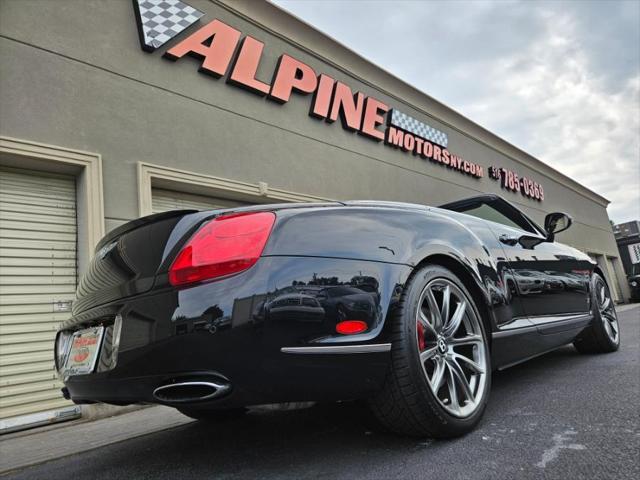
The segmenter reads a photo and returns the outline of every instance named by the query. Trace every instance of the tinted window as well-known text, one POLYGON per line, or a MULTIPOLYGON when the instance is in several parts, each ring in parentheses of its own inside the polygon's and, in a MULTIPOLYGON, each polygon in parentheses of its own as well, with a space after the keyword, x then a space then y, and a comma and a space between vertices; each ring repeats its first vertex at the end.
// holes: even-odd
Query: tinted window
POLYGON ((505 225, 514 228, 522 228, 522 227, 503 214, 486 204, 482 204, 474 208, 464 211, 464 213, 486 220, 505 225))
POLYGON ((471 215, 481 219, 504 225, 513 228, 517 228, 535 234, 544 234, 543 230, 538 227, 523 213, 514 206, 500 197, 489 195, 485 195, 461 200, 440 206, 442 208, 471 215))

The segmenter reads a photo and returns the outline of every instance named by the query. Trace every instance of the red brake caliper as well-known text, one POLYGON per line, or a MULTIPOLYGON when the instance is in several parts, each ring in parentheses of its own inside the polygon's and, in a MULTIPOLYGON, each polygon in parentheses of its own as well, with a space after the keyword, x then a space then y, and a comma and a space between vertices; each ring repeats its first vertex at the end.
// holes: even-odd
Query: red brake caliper
POLYGON ((421 322, 417 322, 417 331, 419 350, 421 352, 426 349, 425 348, 425 329, 421 322))

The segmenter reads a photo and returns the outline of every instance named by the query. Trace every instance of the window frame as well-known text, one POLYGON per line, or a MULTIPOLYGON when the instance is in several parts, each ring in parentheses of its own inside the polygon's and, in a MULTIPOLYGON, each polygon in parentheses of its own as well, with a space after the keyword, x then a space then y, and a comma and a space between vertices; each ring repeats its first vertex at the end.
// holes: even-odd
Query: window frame
POLYGON ((547 238, 547 232, 539 226, 522 211, 501 197, 496 195, 483 195, 468 198, 442 205, 439 208, 453 211, 478 218, 491 223, 499 225, 504 228, 514 229, 515 227, 476 216, 466 213, 469 210, 478 206, 485 205, 493 209, 513 222, 517 228, 526 234, 538 236, 541 238, 547 238))

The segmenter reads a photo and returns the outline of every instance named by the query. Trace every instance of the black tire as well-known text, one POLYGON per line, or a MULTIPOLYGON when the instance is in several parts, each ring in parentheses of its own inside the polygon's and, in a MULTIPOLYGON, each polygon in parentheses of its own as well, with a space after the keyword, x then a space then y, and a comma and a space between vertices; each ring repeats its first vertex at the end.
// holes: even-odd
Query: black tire
MULTIPOLYGON (((482 319, 472 297, 459 279, 448 269, 435 265, 427 265, 414 272, 402 296, 397 309, 389 318, 392 337, 391 365, 383 387, 379 393, 368 401, 375 416, 385 429, 404 435, 421 437, 450 438, 462 435, 473 429, 482 417, 488 400, 491 382, 490 352, 482 319), (447 407, 445 398, 441 398, 443 388, 449 389, 449 396, 458 400, 458 396, 451 393, 450 384, 446 383, 432 391, 431 382, 438 384, 434 367, 432 379, 428 378, 427 364, 442 362, 444 372, 440 377, 450 374, 448 378, 456 386, 455 368, 447 367, 446 354, 438 350, 433 359, 428 359, 421 364, 420 345, 419 307, 424 312, 422 305, 423 292, 439 282, 454 285, 467 304, 464 316, 464 329, 475 318, 478 327, 474 329, 475 344, 469 347, 475 352, 482 351, 484 373, 477 373, 479 379, 474 387, 478 393, 473 410, 467 415, 455 415, 449 412, 453 402, 447 407)), ((427 333, 424 329, 422 335, 423 353, 427 353, 427 333)), ((437 335, 435 343, 437 349, 441 336, 437 335)), ((444 345, 448 348, 459 348, 453 345, 444 345)))
POLYGON ((574 342, 574 346, 579 352, 584 354, 605 353, 613 352, 618 350, 620 343, 620 332, 614 302, 611 296, 609 288, 605 280, 599 274, 595 273, 591 276, 590 287, 590 299, 591 311, 593 318, 590 326, 579 335, 574 342))
POLYGON ((221 409, 214 410, 186 408, 176 408, 182 414, 199 421, 212 422, 224 422, 238 419, 244 416, 249 410, 245 408, 221 409))

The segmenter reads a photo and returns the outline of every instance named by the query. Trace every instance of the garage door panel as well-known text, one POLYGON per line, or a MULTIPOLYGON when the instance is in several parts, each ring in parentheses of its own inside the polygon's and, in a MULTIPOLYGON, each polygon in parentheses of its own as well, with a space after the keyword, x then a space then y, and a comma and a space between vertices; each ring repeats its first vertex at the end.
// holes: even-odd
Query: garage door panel
MULTIPOLYGON (((39 303, 32 303, 28 301, 22 304, 18 303, 8 304, 2 306, 2 315, 0 315, 0 325, 17 315, 53 314, 54 312, 54 305, 50 296, 46 298, 50 301, 46 301, 39 303)), ((2 305, 1 296, 0 294, 0 305, 2 305)))
POLYGON ((0 224, 5 225, 5 222, 19 222, 19 224, 24 224, 24 222, 34 223, 36 227, 41 226, 41 229, 47 231, 49 230, 48 224, 61 225, 67 225, 72 227, 74 231, 76 225, 74 216, 63 216, 57 215, 51 212, 45 212, 39 213, 29 209, 29 213, 25 213, 18 210, 14 211, 6 209, 0 209, 0 224))
POLYGON ((39 372, 23 373, 19 375, 11 375, 3 376, 0 382, 0 387, 4 390, 8 390, 10 394, 16 395, 22 393, 29 393, 32 391, 40 391, 51 387, 51 382, 55 382, 56 385, 61 384, 55 371, 49 369, 39 372), (31 387, 34 385, 44 385, 45 388, 37 387, 35 388, 31 387))
POLYGON ((52 342, 48 341, 34 341, 27 345, 21 344, 16 344, 4 346, 2 348, 2 352, 0 356, 18 354, 28 352, 42 352, 46 351, 50 356, 53 362, 53 348, 52 342))
POLYGON ((34 393, 60 389, 64 385, 54 377, 53 378, 49 378, 39 381, 30 382, 28 383, 16 384, 2 388, 0 395, 0 403, 4 400, 8 400, 7 404, 12 405, 11 399, 18 397, 23 397, 34 393))
MULTIPOLYGON (((35 286, 39 285, 45 287, 56 285, 69 285, 74 286, 76 282, 76 277, 72 275, 59 275, 55 273, 52 275, 47 275, 35 276, 27 275, 4 275, 0 277, 0 293, 9 293, 9 287, 35 286)), ((57 272, 57 269, 63 270, 62 267, 50 266, 51 272, 57 272)), ((13 267, 16 268, 24 268, 22 267, 13 267)))
POLYGON ((0 367, 19 365, 27 365, 32 363, 49 362, 53 366, 53 353, 49 350, 45 350, 43 351, 21 352, 10 354, 3 352, 0 356, 0 367))
MULTIPOLYGON (((63 301, 73 301, 75 291, 66 293, 56 294, 44 294, 42 295, 38 294, 4 295, 0 295, 0 305, 3 306, 3 314, 9 310, 5 310, 4 306, 16 306, 20 305, 28 307, 32 305, 45 304, 49 304, 53 310, 54 302, 63 301)), ((25 313, 24 310, 20 313, 25 313)))
POLYGON ((217 197, 212 197, 156 188, 152 188, 152 209, 153 213, 160 213, 165 211, 185 209, 204 210, 226 208, 230 208, 238 206, 249 205, 249 203, 245 203, 233 200, 217 197))
POLYGON ((39 250, 48 250, 52 252, 59 251, 72 252, 75 257, 76 252, 76 243, 75 239, 70 241, 58 240, 54 241, 49 238, 45 241, 31 238, 25 239, 0 237, 0 249, 13 248, 23 250, 28 250, 32 249, 39 250))
POLYGON ((61 397, 51 396, 51 398, 37 399, 35 403, 28 403, 15 405, 10 407, 2 408, 2 410, 7 417, 15 417, 32 413, 49 411, 53 410, 62 409, 66 407, 73 406, 73 404, 67 400, 66 400, 61 397))
POLYGON ((0 194, 0 205, 7 210, 11 210, 17 207, 26 210, 44 208, 55 209, 58 215, 69 216, 75 217, 75 201, 69 201, 62 199, 53 199, 42 196, 34 197, 35 196, 28 197, 18 194, 1 191, 0 194))
MULTIPOLYGON (((0 247, 0 256, 3 260, 3 265, 14 265, 35 266, 48 265, 50 261, 60 260, 64 260, 69 263, 63 266, 76 266, 76 255, 74 247, 68 250, 28 248, 25 246, 22 248, 0 247), (27 263, 17 263, 23 261, 27 263)), ((70 243, 70 248, 74 245, 70 243)))
POLYGON ((51 192, 53 193, 43 192, 42 188, 25 188, 21 191, 20 187, 12 188, 5 188, 0 183, 0 188, 5 194, 12 195, 18 195, 25 194, 37 201, 43 201, 48 200, 50 205, 60 202, 68 205, 69 195, 65 192, 51 192))
POLYGON ((68 201, 70 195, 74 194, 73 189, 69 189, 61 188, 49 185, 41 185, 29 184, 24 182, 16 183, 12 183, 0 181, 0 187, 4 193, 15 195, 22 195, 27 194, 31 197, 41 199, 45 199, 68 201))
POLYGON ((25 174, 21 172, 12 173, 3 167, 3 176, 0 180, 0 186, 2 186, 4 191, 9 191, 21 194, 25 192, 34 191, 42 195, 50 196, 63 193, 66 194, 64 198, 68 200, 70 195, 75 194, 75 183, 70 185, 67 180, 67 176, 63 175, 57 179, 52 173, 42 177, 41 173, 25 174))
POLYGON ((49 186, 53 187, 56 186, 64 188, 73 188, 75 184, 74 182, 69 182, 70 177, 68 175, 52 173, 46 173, 34 170, 23 169, 7 167, 3 167, 3 172, 4 174, 0 181, 10 180, 14 183, 22 183, 27 184, 49 186))
POLYGON ((67 185, 63 182, 58 182, 53 177, 47 178, 43 182, 24 180, 25 177, 21 175, 9 175, 5 179, 5 174, 0 181, 0 187, 4 192, 18 194, 24 194, 26 193, 35 194, 41 197, 52 198, 58 197, 63 199, 68 200, 70 195, 75 195, 75 185, 67 185))
POLYGON ((41 205, 25 204, 17 202, 3 202, 0 196, 0 218, 5 217, 8 219, 20 219, 22 215, 47 216, 52 220, 70 222, 75 223, 75 210, 71 208, 61 208, 51 204, 41 205))
MULTIPOLYGON (((60 392, 61 384, 56 385, 52 384, 49 384, 47 389, 42 390, 19 395, 15 395, 8 397, 0 398, 0 410, 4 412, 5 408, 17 406, 22 406, 28 404, 36 404, 31 407, 33 412, 42 410, 38 409, 37 403, 46 400, 58 399, 62 397, 60 392)), ((67 400, 66 405, 74 405, 67 400)))
POLYGON ((65 249, 75 246, 76 238, 76 232, 44 232, 41 230, 15 229, 10 229, 2 226, 2 231, 3 239, 18 241, 17 244, 23 241, 35 241, 45 248, 57 248, 61 246, 65 249), (46 234, 47 242, 42 242, 40 233, 46 234))
MULTIPOLYGON (((36 257, 13 256, 3 258, 3 265, 15 267, 39 267, 44 265, 52 267, 59 267, 72 268, 76 266, 75 258, 62 258, 38 256, 36 257)), ((0 256, 2 256, 1 252, 0 256)))
POLYGON ((7 378, 7 382, 18 382, 22 381, 22 375, 33 374, 39 374, 43 372, 51 372, 54 376, 57 375, 51 364, 50 360, 46 360, 48 361, 32 362, 21 364, 10 365, 4 366, 0 366, 0 378, 7 378))
POLYGON ((0 387, 4 389, 26 385, 31 385, 36 383, 45 382, 59 381, 56 372, 52 369, 45 369, 45 370, 34 372, 24 373, 17 375, 4 375, 0 381, 0 387))
MULTIPOLYGON (((60 320, 46 320, 38 322, 31 316, 29 316, 29 321, 23 317, 23 322, 5 325, 0 324, 0 342, 3 335, 14 335, 31 333, 52 332, 56 332, 60 322, 60 320)), ((67 319, 70 315, 67 311, 67 319)))
POLYGON ((36 311, 35 307, 31 312, 24 314, 3 314, 0 318, 0 328, 5 326, 35 324, 52 322, 57 325, 61 322, 65 321, 71 316, 70 312, 53 312, 53 305, 43 305, 46 311, 42 312, 34 313, 36 311))
POLYGON ((74 219, 62 217, 55 218, 51 215, 42 214, 34 215, 27 215, 13 214, 9 212, 0 212, 0 226, 4 229, 26 230, 33 232, 41 232, 46 233, 50 232, 73 233, 77 231, 74 219))
POLYGON ((76 253, 77 239, 75 177, 34 172, 0 167, 0 319, 0 419, 40 412, 73 405, 62 397, 53 361, 55 336, 59 324, 69 318, 70 312, 54 312, 54 306, 59 302, 70 302, 73 298, 77 283, 76 253))
POLYGON ((41 238, 45 235, 53 240, 61 240, 71 242, 75 241, 76 237, 76 230, 74 225, 58 225, 51 223, 25 223, 8 221, 0 223, 0 227, 4 231, 2 236, 6 238, 41 238))
POLYGON ((27 344, 31 342, 53 342, 55 339, 56 329, 47 328, 46 330, 42 331, 30 332, 14 334, 6 334, 0 335, 0 345, 3 349, 9 345, 27 344))
POLYGON ((74 285, 46 285, 42 286, 36 285, 15 285, 13 286, 0 286, 0 295, 10 295, 14 296, 21 295, 49 294, 52 298, 52 302, 58 301, 59 297, 73 295, 75 291, 74 285))
POLYGON ((76 272, 75 268, 61 267, 55 267, 43 265, 42 267, 28 266, 30 267, 20 267, 8 266, 4 268, 2 274, 10 276, 21 277, 26 276, 30 277, 48 275, 62 276, 63 277, 74 276, 76 272))

